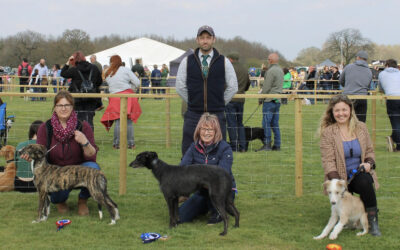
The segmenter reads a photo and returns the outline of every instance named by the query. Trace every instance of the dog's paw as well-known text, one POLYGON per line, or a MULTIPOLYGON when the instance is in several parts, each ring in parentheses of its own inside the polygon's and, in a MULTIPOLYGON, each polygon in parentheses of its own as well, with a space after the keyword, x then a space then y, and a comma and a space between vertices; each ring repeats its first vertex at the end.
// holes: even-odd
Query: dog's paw
POLYGON ((314 240, 319 240, 324 238, 324 236, 321 235, 313 237, 314 240))
POLYGON ((32 223, 33 224, 39 223, 41 221, 33 220, 32 223))
POLYGON ((115 225, 116 223, 116 221, 115 220, 111 220, 111 222, 107 225, 115 225))
POLYGON ((337 239, 337 235, 332 233, 329 235, 329 239, 332 240, 333 240, 337 239))
POLYGON ((367 234, 368 231, 362 231, 360 232, 359 232, 355 235, 360 236, 367 234))

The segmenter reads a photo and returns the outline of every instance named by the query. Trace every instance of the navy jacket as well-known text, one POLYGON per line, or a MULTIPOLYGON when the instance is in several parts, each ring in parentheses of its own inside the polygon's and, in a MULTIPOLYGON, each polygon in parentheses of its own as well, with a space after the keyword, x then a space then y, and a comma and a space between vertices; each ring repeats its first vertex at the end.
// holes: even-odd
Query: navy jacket
POLYGON ((232 172, 233 157, 233 153, 231 147, 228 143, 224 141, 220 141, 219 143, 211 145, 205 148, 201 144, 193 142, 186 152, 181 161, 180 166, 196 164, 201 164, 216 165, 224 169, 231 175, 233 184, 232 188, 236 190, 236 184, 232 172))
POLYGON ((210 112, 214 113, 219 112, 223 112, 225 108, 224 94, 226 81, 225 76, 225 59, 223 55, 220 55, 218 51, 214 48, 214 53, 209 66, 208 76, 205 78, 202 72, 202 67, 201 60, 198 56, 199 49, 196 49, 194 53, 188 56, 187 61, 187 77, 188 101, 188 110, 201 113, 206 112, 210 112))

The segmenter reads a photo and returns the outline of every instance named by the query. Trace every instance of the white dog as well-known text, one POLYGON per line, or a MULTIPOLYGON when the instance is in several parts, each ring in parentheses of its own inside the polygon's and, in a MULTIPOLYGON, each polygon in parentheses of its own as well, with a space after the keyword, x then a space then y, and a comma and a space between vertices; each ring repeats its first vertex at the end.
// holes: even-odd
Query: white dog
POLYGON ((328 223, 319 236, 314 237, 314 239, 321 239, 327 236, 334 226, 333 231, 329 234, 329 239, 333 240, 337 238, 339 234, 347 223, 356 223, 360 222, 363 230, 362 232, 358 232, 357 235, 358 236, 364 235, 368 233, 368 223, 367 214, 365 210, 364 206, 360 198, 353 195, 347 191, 346 187, 346 183, 344 180, 332 179, 333 180, 328 180, 324 183, 324 187, 327 192, 328 193, 331 205, 331 216, 328 223), (339 222, 337 224, 338 218, 339 222))

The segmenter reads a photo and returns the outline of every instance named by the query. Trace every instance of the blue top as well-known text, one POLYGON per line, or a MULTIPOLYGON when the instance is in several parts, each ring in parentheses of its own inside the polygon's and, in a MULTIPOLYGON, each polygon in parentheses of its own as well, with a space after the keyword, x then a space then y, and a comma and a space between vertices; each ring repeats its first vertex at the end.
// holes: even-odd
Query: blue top
POLYGON ((361 163, 361 148, 358 139, 355 139, 351 141, 343 141, 344 157, 345 155, 346 168, 347 176, 349 176, 350 171, 354 169, 357 169, 361 163))

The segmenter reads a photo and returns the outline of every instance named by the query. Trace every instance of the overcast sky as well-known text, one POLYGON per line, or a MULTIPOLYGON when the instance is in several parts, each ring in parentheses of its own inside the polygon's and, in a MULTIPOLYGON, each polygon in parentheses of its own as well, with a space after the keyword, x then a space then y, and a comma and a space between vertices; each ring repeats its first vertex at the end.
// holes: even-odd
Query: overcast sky
POLYGON ((249 41, 260 42, 271 49, 277 50, 290 60, 294 59, 301 49, 313 46, 320 48, 330 33, 347 28, 359 29, 364 37, 371 39, 374 43, 389 45, 400 44, 399 20, 400 0, 333 0, 329 1, 321 0, 259 0, 188 0, 184 1, 170 0, 75 0, 64 1, 54 0, 37 0, 33 1, 21 0, 0 0, 2 10, 0 16, 0 37, 5 37, 29 29, 47 35, 60 36, 65 29, 81 29, 87 32, 92 38, 104 35, 117 34, 124 36, 139 36, 145 34, 155 34, 165 37, 172 36, 177 39, 190 38, 195 37, 197 29, 203 24, 207 24, 213 27, 217 37, 228 38, 239 36, 249 41))

